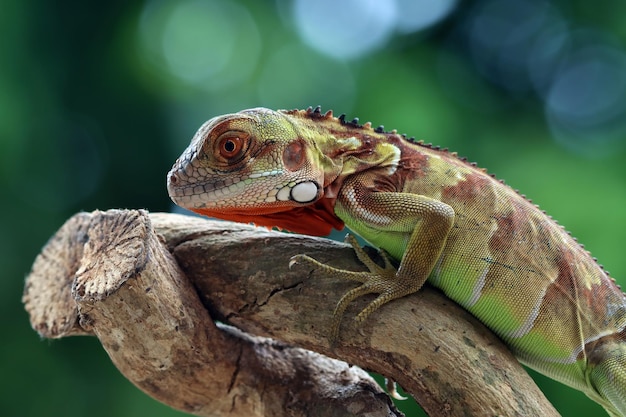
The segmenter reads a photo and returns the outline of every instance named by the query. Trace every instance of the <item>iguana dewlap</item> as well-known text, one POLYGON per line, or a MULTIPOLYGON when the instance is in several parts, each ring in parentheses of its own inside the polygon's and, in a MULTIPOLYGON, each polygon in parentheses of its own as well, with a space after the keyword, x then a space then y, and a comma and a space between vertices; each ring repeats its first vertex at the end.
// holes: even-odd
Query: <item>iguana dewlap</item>
POLYGON ((363 320, 384 303, 419 290, 427 279, 499 335, 523 363, 553 378, 582 391, 606 408, 608 414, 626 417, 626 297, 590 255, 566 231, 529 201, 479 168, 444 150, 409 140, 393 131, 388 132, 339 117, 316 109, 280 111, 258 108, 213 118, 201 127, 168 175, 168 192, 176 204, 207 216, 284 229, 311 235, 326 235, 334 228, 341 229, 344 225, 400 262, 397 272, 389 263, 382 269, 359 253, 371 272, 357 273, 320 266, 331 272, 363 283, 343 296, 336 309, 333 334, 346 307, 353 299, 368 293, 380 294, 357 318, 363 320))

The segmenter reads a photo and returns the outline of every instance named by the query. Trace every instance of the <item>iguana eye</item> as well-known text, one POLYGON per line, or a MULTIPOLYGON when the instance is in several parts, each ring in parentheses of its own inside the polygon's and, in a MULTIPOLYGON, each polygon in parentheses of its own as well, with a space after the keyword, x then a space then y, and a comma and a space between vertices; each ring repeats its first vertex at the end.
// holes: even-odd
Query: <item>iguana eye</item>
POLYGON ((233 132, 230 132, 222 136, 217 139, 216 147, 215 149, 221 158, 232 161, 235 158, 241 157, 246 152, 248 145, 247 137, 233 132))

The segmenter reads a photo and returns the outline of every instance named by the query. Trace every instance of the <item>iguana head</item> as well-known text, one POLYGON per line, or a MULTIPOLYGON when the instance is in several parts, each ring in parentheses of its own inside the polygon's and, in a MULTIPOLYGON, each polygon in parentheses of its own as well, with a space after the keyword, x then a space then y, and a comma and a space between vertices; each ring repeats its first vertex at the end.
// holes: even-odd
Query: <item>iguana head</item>
POLYGON ((261 108, 257 108, 214 118, 203 124, 193 138, 190 145, 178 159, 168 174, 168 191, 171 198, 178 205, 204 215, 230 220, 267 226, 275 226, 296 232, 317 235, 327 235, 333 227, 341 229, 344 225, 335 215, 333 209, 334 197, 325 193, 325 187, 336 179, 342 169, 319 149, 320 142, 312 137, 313 132, 298 127, 283 113, 261 108))

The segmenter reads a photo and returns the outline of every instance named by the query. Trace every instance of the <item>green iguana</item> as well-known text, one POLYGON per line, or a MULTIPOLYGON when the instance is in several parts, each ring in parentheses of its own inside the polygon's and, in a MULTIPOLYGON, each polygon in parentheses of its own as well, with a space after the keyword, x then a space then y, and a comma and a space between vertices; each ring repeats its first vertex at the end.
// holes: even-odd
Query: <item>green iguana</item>
MULTIPOLYGON (((366 293, 380 294, 356 319, 361 321, 385 303, 419 290, 426 280, 464 307, 502 338, 522 363, 587 394, 614 416, 626 416, 626 298, 617 285, 573 237, 535 205, 485 171, 447 151, 373 126, 317 109, 278 111, 258 108, 213 118, 204 124, 168 174, 168 191, 175 204, 207 216, 283 229, 311 235, 326 235, 334 228, 347 227, 400 262, 397 271, 387 260, 385 269, 377 266, 353 243, 371 272, 354 273, 316 264, 328 271, 363 283, 341 297, 334 314, 332 337, 337 336, 339 322, 347 304, 366 293)), ((317 262, 300 254, 294 261, 317 262)))

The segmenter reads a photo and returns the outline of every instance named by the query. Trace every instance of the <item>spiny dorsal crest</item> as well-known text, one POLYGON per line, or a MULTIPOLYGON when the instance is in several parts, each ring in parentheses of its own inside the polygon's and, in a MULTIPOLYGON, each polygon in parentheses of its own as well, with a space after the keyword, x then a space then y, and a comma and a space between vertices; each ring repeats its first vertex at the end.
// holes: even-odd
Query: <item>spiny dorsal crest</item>
MULTIPOLYGON (((398 135, 396 128, 390 131, 385 131, 383 124, 373 129, 370 121, 363 124, 359 124, 359 118, 356 117, 349 121, 346 120, 346 114, 342 113, 338 117, 334 117, 333 111, 329 110, 323 113, 320 105, 314 108, 310 106, 304 110, 297 109, 287 110, 280 110, 280 112, 293 116, 307 118, 317 121, 328 121, 341 124, 341 125, 366 131, 372 131, 379 134, 385 134, 398 135)), ((405 140, 412 143, 438 151, 446 153, 457 158, 466 163, 468 163, 473 167, 485 171, 484 169, 477 167, 476 163, 471 163, 467 162, 467 158, 461 157, 455 152, 450 152, 448 148, 442 148, 431 143, 425 143, 421 140, 416 140, 415 137, 409 137, 405 134, 399 135, 405 140)))

